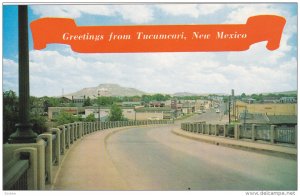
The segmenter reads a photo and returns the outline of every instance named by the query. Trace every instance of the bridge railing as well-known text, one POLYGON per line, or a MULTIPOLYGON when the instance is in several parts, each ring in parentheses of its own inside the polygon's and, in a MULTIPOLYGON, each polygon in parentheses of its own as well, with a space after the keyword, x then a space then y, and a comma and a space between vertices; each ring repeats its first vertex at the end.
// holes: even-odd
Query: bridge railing
POLYGON ((28 190, 27 176, 29 167, 29 162, 28 158, 21 157, 21 153, 17 153, 11 161, 3 168, 4 172, 3 178, 4 182, 4 190, 28 190))
POLYGON ((190 132, 197 134, 209 135, 222 137, 227 138, 242 139, 247 140, 268 142, 274 144, 280 144, 284 143, 296 146, 297 144, 297 126, 291 127, 270 125, 266 124, 225 124, 221 125, 217 124, 207 124, 204 122, 186 122, 181 124, 181 129, 185 131, 190 132))
POLYGON ((143 120, 141 121, 122 121, 100 122, 77 122, 61 125, 56 128, 49 129, 49 131, 39 135, 35 143, 25 144, 4 144, 3 148, 4 154, 4 165, 3 169, 4 173, 4 180, 3 184, 4 190, 43 190, 49 185, 53 184, 54 178, 54 167, 60 166, 61 162, 61 158, 67 151, 74 144, 83 137, 96 131, 100 131, 120 127, 154 125, 173 124, 174 120, 143 120), (20 158, 20 154, 23 154, 28 153, 27 159, 20 158))

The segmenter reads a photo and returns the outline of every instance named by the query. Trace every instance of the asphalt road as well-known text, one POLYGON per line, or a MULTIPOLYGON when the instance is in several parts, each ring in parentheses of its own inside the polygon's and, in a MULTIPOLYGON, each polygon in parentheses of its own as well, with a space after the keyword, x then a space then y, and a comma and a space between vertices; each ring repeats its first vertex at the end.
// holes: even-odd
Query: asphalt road
POLYGON ((220 110, 221 112, 220 113, 216 113, 215 109, 207 109, 205 113, 199 114, 195 114, 192 116, 186 119, 181 121, 177 121, 177 124, 179 124, 182 122, 196 122, 205 121, 206 123, 217 124, 225 124, 229 122, 229 120, 228 115, 224 115, 223 111, 221 110, 220 110))
POLYGON ((119 132, 109 137, 105 144, 110 157, 118 171, 131 190, 258 190, 297 190, 297 161, 258 153, 239 150, 215 145, 192 140, 175 135, 171 132, 172 126, 166 126, 164 127, 152 128, 148 127, 140 128, 131 128, 127 130, 119 132))

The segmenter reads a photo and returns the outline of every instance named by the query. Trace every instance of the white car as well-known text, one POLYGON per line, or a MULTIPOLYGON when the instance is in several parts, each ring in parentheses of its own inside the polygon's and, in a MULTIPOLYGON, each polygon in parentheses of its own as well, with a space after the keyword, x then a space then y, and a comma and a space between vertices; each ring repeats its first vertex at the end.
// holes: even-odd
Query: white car
POLYGON ((218 109, 216 109, 216 113, 220 113, 220 110, 218 109))
POLYGON ((162 120, 158 117, 149 117, 148 120, 162 120))

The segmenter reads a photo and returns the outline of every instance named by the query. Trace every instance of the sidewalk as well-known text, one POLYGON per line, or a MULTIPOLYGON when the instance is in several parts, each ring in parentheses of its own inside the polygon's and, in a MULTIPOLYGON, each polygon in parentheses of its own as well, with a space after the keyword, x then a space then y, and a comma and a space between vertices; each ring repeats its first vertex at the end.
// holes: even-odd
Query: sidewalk
POLYGON ((103 131, 98 131, 91 134, 87 135, 80 140, 75 143, 68 152, 63 158, 63 162, 57 172, 55 177, 53 186, 49 189, 58 190, 125 190, 129 190, 129 188, 125 181, 123 180, 106 151, 106 140, 110 135, 122 130, 126 128, 116 128, 112 129, 103 131))
POLYGON ((297 148, 295 147, 289 147, 283 146, 264 143, 254 142, 243 140, 238 140, 231 138, 226 138, 218 136, 208 135, 198 134, 181 130, 180 128, 173 128, 172 132, 177 135, 192 139, 206 142, 218 145, 225 146, 242 149, 245 150, 250 150, 265 153, 272 154, 277 156, 281 156, 289 158, 296 159, 297 157, 297 148))

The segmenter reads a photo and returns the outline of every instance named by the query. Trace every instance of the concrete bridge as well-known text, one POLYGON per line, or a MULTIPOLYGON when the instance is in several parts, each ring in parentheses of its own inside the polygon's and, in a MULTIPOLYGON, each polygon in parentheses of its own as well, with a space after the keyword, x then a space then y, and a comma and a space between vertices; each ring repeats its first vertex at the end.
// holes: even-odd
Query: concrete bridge
MULTIPOLYGON (((285 146, 268 143, 241 141, 240 139, 215 136, 211 129, 209 134, 200 134, 189 131, 184 131, 186 124, 181 125, 183 129, 172 121, 128 121, 124 122, 88 123, 74 123, 61 126, 39 136, 36 143, 26 144, 4 144, 4 189, 61 190, 191 190, 297 190, 297 164, 296 160, 297 150, 294 145, 285 146), (235 147, 240 149, 226 148, 224 144, 228 146, 235 147), (248 151, 240 150, 242 145, 248 151)), ((212 129, 216 130, 216 125, 211 125, 212 129)))
MULTIPOLYGON (((255 152, 243 151, 218 145, 228 143, 232 146, 239 147, 238 143, 244 143, 247 141, 239 141, 240 137, 249 137, 249 133, 242 133, 238 127, 234 128, 234 141, 225 137, 231 134, 225 127, 222 133, 224 138, 219 137, 221 132, 216 125, 202 127, 197 124, 183 124, 179 130, 179 125, 171 125, 174 121, 134 121, 95 123, 72 123, 55 128, 38 136, 30 129, 29 116, 29 64, 27 6, 23 5, 19 7, 19 83, 19 118, 18 129, 10 137, 11 144, 3 144, 3 190, 10 190, 297 190, 297 183, 296 140, 294 146, 276 146, 274 134, 274 127, 269 131, 271 144, 259 144, 260 148, 265 152, 265 146, 269 145, 268 152, 272 152, 272 156, 255 152), (218 141, 213 145, 195 140, 208 141, 218 141), (287 158, 276 155, 280 154, 288 154, 287 158), (184 137, 196 139, 192 140, 184 137)), ((250 145, 243 145, 247 148, 258 150, 256 140, 261 138, 256 138, 252 128, 250 145)))

